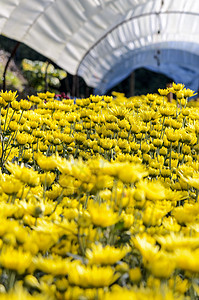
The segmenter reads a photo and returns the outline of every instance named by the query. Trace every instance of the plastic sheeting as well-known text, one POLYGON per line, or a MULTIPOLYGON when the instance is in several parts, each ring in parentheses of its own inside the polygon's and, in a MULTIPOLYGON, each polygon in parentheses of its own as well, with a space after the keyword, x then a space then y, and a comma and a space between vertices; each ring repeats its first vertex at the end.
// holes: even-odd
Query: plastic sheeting
POLYGON ((169 77, 173 79, 173 81, 180 83, 185 83, 186 87, 188 87, 198 92, 199 82, 199 55, 189 52, 185 50, 169 49, 165 49, 163 44, 161 49, 159 46, 158 54, 153 48, 149 47, 143 51, 138 51, 130 52, 126 54, 120 62, 118 59, 118 63, 105 75, 103 79, 98 86, 95 91, 96 94, 103 94, 128 76, 133 71, 139 68, 143 67, 152 71, 164 74, 169 77))
POLYGON ((199 13, 199 1, 188 0, 0 0, 0 33, 6 36, 26 44, 50 59, 69 73, 81 75, 88 85, 94 87, 98 93, 104 93, 131 73, 136 68, 143 67, 166 74, 177 82, 184 82, 188 87, 198 90, 199 85, 199 33, 198 29, 199 13))

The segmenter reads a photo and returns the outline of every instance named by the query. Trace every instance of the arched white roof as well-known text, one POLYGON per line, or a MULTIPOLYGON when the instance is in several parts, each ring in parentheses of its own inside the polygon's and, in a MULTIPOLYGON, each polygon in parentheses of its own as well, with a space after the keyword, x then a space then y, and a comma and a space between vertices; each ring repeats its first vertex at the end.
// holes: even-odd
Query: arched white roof
POLYGON ((176 81, 180 80, 192 87, 198 88, 199 68, 199 1, 192 0, 75 0, 0 0, 0 34, 24 43, 49 58, 62 68, 70 73, 82 76, 88 85, 94 87, 99 93, 103 93, 127 76, 135 69, 139 67, 146 67, 152 70, 164 73, 176 81))

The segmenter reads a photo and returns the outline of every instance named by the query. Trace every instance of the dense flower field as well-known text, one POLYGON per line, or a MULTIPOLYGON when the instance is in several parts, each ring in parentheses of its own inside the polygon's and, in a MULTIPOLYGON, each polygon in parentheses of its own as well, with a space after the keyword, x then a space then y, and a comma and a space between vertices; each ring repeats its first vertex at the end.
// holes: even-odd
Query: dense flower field
POLYGON ((120 299, 196 299, 199 294, 199 206, 198 198, 199 184, 199 108, 191 106, 187 101, 194 93, 180 84, 173 84, 172 88, 158 91, 160 95, 152 94, 127 99, 123 94, 114 93, 113 97, 107 96, 91 96, 86 99, 64 99, 58 102, 50 92, 30 96, 27 100, 16 101, 16 92, 0 92, 1 127, 0 160, 1 173, 0 178, 0 299, 120 299), (171 103, 167 101, 167 95, 171 91, 177 98, 171 103))

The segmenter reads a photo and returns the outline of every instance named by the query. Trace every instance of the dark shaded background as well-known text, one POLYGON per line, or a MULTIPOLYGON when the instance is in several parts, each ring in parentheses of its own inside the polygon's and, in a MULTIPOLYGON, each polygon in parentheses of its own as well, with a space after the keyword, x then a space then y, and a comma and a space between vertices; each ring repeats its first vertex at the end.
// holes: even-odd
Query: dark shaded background
MULTIPOLYGON (((162 74, 156 73, 143 68, 135 70, 134 77, 133 89, 132 86, 132 80, 131 75, 109 91, 106 93, 111 96, 111 92, 115 91, 123 93, 128 97, 132 96, 132 92, 134 95, 138 95, 157 92, 157 88, 165 88, 167 83, 172 82, 172 79, 169 78, 162 74)), ((87 86, 83 79, 77 76, 73 76, 68 73, 67 78, 63 79, 60 86, 59 90, 60 94, 62 92, 68 93, 72 96, 81 97, 87 97, 93 93, 93 89, 87 86)), ((28 59, 33 60, 47 61, 48 59, 32 49, 22 43, 21 43, 16 52, 14 59, 17 66, 21 69, 21 63, 24 58, 28 59)), ((11 53, 16 44, 16 41, 10 39, 0 35, 0 50, 5 50, 6 52, 11 53)), ((55 67, 59 68, 57 65, 51 62, 55 67)), ((33 93, 31 86, 30 89, 33 93)))

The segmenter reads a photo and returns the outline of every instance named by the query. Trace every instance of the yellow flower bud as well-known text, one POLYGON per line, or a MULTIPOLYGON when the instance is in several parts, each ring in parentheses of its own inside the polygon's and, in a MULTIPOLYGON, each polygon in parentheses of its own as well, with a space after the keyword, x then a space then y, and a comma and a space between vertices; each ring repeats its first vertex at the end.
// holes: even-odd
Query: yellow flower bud
POLYGON ((129 277, 132 282, 139 282, 141 280, 142 276, 141 271, 139 267, 132 269, 129 270, 129 277))

